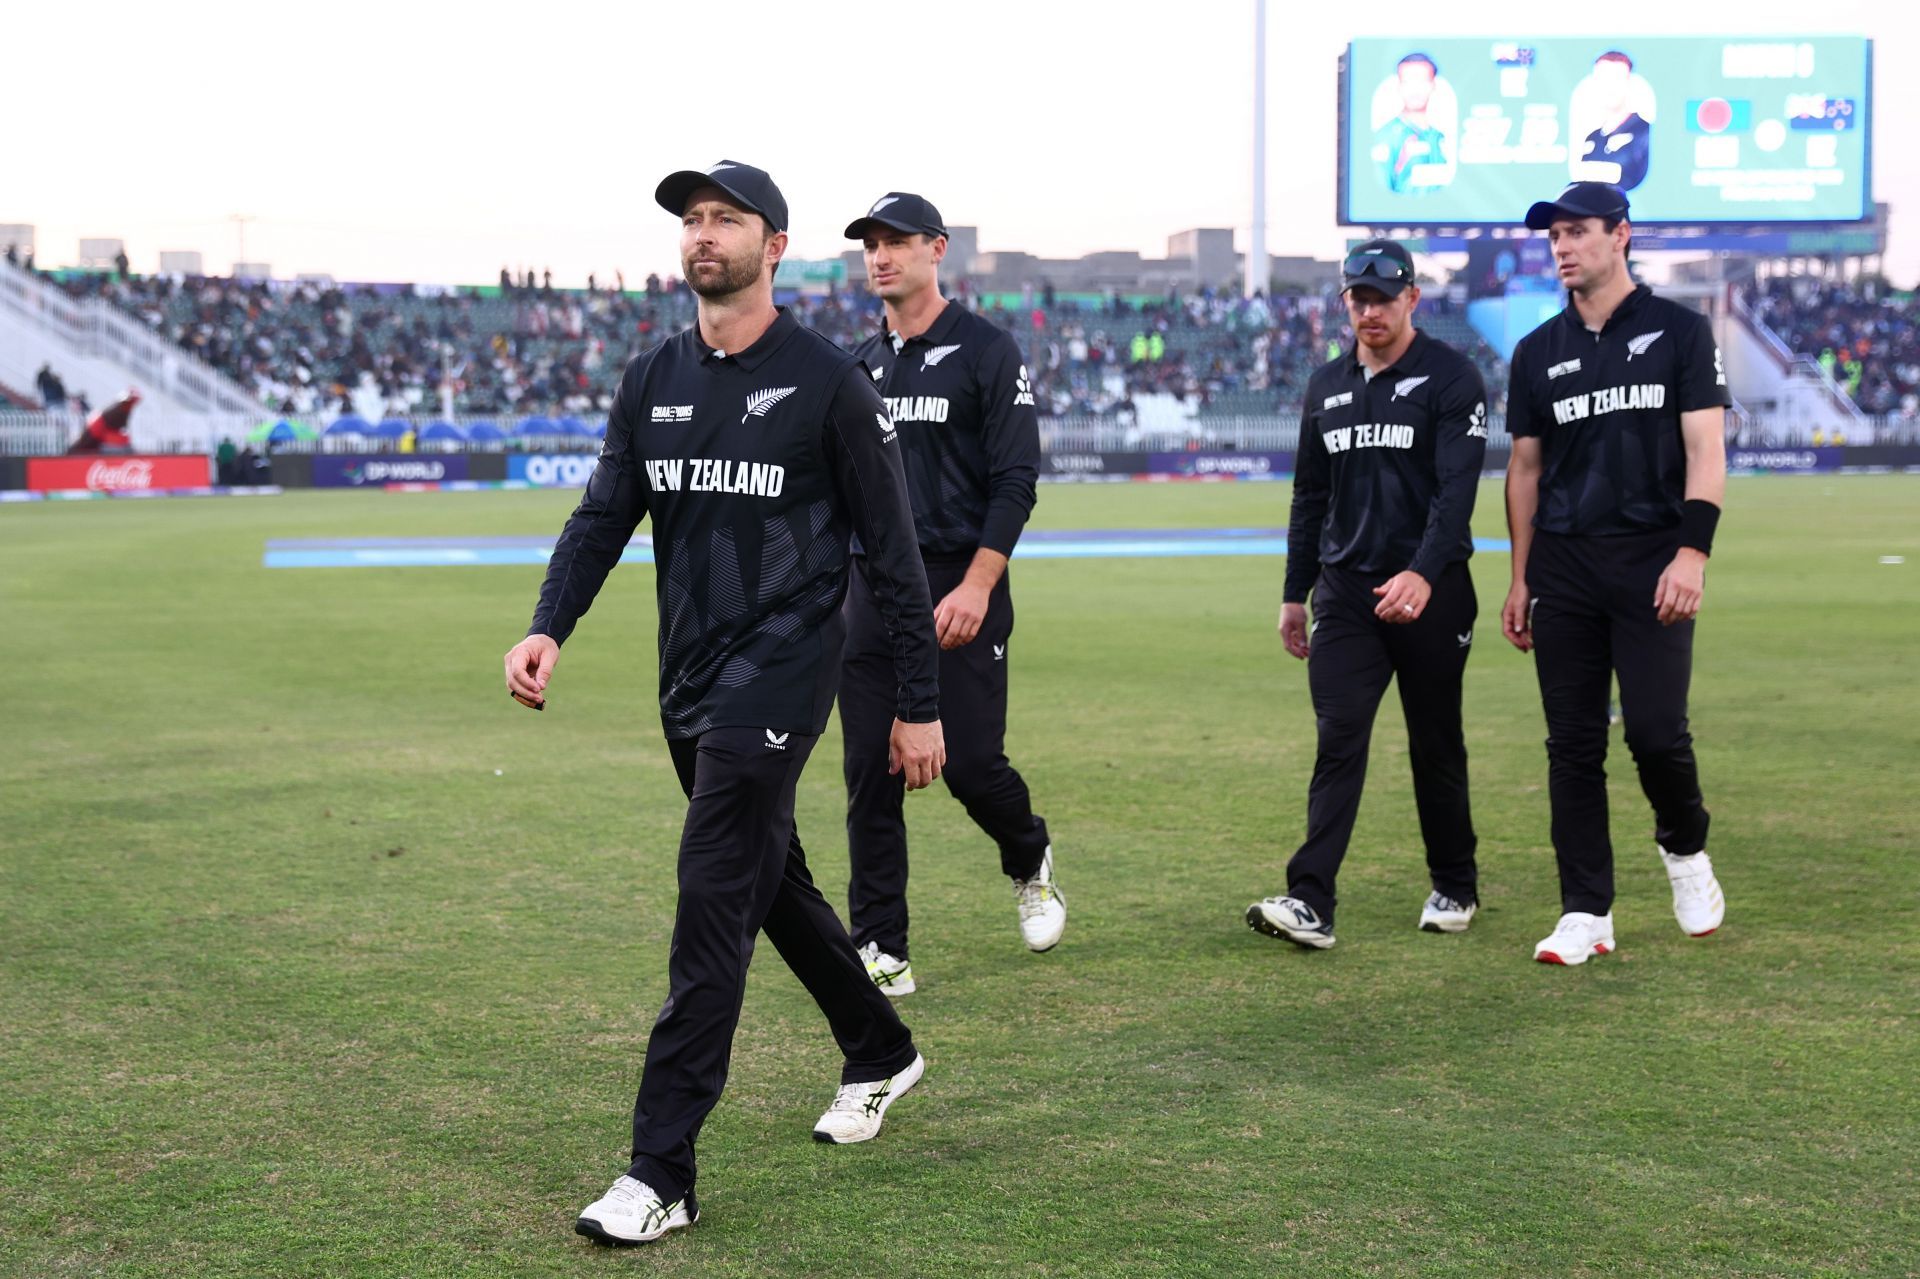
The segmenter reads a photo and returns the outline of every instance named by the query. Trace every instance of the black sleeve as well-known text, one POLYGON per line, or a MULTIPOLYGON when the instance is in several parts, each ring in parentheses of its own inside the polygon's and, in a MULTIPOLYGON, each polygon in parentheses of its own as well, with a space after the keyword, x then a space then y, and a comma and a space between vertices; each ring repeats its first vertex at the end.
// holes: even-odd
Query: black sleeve
POLYGON ((1435 463, 1437 484, 1422 539, 1409 567, 1431 583, 1448 564, 1461 557, 1460 547, 1469 544, 1471 519, 1486 451, 1486 390, 1478 369, 1464 363, 1457 375, 1435 399, 1435 463))
POLYGON ((586 614, 610 570, 617 564, 647 508, 647 491, 633 459, 633 415, 629 407, 637 400, 637 361, 627 369, 610 411, 604 444, 582 499, 564 527, 552 553, 528 634, 546 634, 563 644, 581 617, 586 614))
POLYGON ((1710 322, 1704 317, 1698 317, 1689 336, 1678 345, 1678 362, 1676 374, 1678 408, 1681 413, 1715 407, 1726 407, 1731 404, 1720 349, 1713 336, 1710 322))
POLYGON ((1531 343, 1523 339, 1516 349, 1509 365, 1509 383, 1506 412, 1506 426, 1509 436, 1516 438, 1541 435, 1541 425, 1531 398, 1534 373, 1531 343))
POLYGON ((1303 407, 1297 446, 1283 593, 1284 603, 1305 603, 1320 571, 1319 540, 1330 497, 1330 462, 1311 407, 1316 391, 1314 383, 1309 381, 1306 403, 1303 407))
POLYGON ((822 442, 836 489, 849 512, 854 533, 866 556, 869 579, 887 628, 897 679, 896 716, 906 723, 927 723, 938 718, 938 650, 931 599, 911 511, 901 447, 882 400, 860 364, 855 361, 842 374, 828 407, 822 442))
POLYGON ((988 462, 988 501, 979 545, 1010 557, 1036 500, 1036 486, 1041 458, 1038 421, 1031 382, 1014 340, 1004 335, 989 345, 977 368, 984 408, 983 440, 988 462))

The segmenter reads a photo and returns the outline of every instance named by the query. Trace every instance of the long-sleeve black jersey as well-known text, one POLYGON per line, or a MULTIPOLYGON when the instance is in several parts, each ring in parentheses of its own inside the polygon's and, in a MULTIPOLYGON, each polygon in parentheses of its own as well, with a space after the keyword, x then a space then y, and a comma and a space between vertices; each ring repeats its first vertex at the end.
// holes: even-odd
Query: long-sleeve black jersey
POLYGON ((1017 345, 1006 332, 951 300, 925 333, 899 343, 889 334, 874 335, 858 348, 901 433, 919 546, 928 557, 953 557, 984 547, 1010 556, 1034 505, 1041 454, 1032 382, 1017 345))
POLYGON ((690 738, 714 728, 747 726, 817 735, 824 731, 838 681, 850 537, 859 536, 890 638, 898 681, 897 714, 910 723, 936 719, 938 652, 926 575, 916 547, 897 432, 861 363, 784 312, 748 350, 728 354, 706 346, 695 326, 634 359, 623 374, 597 466, 552 555, 530 630, 564 642, 596 595, 642 518, 651 513, 657 584, 661 715, 668 738, 690 738))
POLYGON ((1686 454, 1680 419, 1683 413, 1731 404, 1721 356, 1706 315, 1658 295, 1642 284, 1617 307, 1598 334, 1588 330, 1572 305, 1522 338, 1511 361, 1507 424, 1513 438, 1540 437, 1543 467, 1534 527, 1562 535, 1607 536, 1674 528, 1680 524, 1686 484, 1686 454))
POLYGON ((1353 350, 1317 369, 1308 381, 1297 453, 1283 600, 1304 603, 1323 564, 1388 576, 1410 568, 1432 583, 1447 565, 1472 556, 1470 522, 1486 446, 1486 396, 1482 378, 1470 360, 1452 348, 1417 331, 1410 346, 1395 364, 1368 379, 1353 350))

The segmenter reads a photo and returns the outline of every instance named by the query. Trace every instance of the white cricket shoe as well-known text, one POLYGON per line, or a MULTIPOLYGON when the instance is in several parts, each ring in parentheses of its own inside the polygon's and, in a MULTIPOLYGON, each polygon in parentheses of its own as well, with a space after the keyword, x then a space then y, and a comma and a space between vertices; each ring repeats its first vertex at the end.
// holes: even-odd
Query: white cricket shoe
POLYGON ((615 1244, 633 1244, 650 1242, 673 1230, 691 1226, 700 1216, 693 1192, 666 1204, 650 1186, 627 1175, 621 1175, 604 1196, 582 1211, 576 1223, 576 1233, 604 1242, 615 1244))
POLYGON ((1690 856, 1669 854, 1661 847, 1660 854, 1668 873, 1673 895, 1673 910, 1680 927, 1689 936, 1702 937, 1713 933, 1723 922, 1725 911, 1724 897, 1705 850, 1690 856))
POLYGON ((1040 867, 1031 879, 1013 881, 1022 936, 1028 948, 1035 952, 1046 952, 1059 942, 1065 927, 1067 916, 1066 904, 1054 880, 1052 849, 1050 844, 1044 852, 1040 867))
POLYGON ((1472 918, 1477 911, 1477 903, 1460 901, 1436 891, 1431 893, 1422 909, 1419 926, 1421 930, 1431 932, 1458 933, 1466 931, 1472 918))
POLYGON ((889 997, 898 997, 913 993, 916 988, 910 963, 880 950, 877 942, 870 942, 857 951, 871 980, 889 997))
POLYGON ((1258 932, 1289 941, 1306 948, 1323 949, 1332 947, 1335 943, 1331 923, 1319 917, 1309 904, 1290 896, 1280 895, 1264 899, 1249 906, 1245 914, 1247 924, 1258 932))
POLYGON ((1611 913, 1599 916, 1584 912, 1568 912, 1561 916, 1553 933, 1535 946, 1534 957, 1538 962, 1567 966, 1583 964, 1592 956, 1611 953, 1615 948, 1611 913))
POLYGON ((833 1102, 814 1127, 813 1136, 816 1141, 835 1144, 848 1144, 866 1141, 878 1135, 886 1112, 893 1102, 919 1082, 925 1071, 925 1058, 918 1054, 906 1068, 891 1077, 876 1081, 840 1085, 833 1102))

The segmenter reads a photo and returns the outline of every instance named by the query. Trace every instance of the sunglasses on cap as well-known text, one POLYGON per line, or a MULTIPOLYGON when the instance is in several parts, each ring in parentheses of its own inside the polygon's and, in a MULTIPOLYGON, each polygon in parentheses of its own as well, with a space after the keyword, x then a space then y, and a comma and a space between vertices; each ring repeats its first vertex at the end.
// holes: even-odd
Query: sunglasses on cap
POLYGON ((1357 280, 1370 275, 1383 280, 1405 283, 1413 282, 1415 272, 1411 265, 1383 253, 1352 253, 1342 263, 1342 275, 1349 280, 1357 280))

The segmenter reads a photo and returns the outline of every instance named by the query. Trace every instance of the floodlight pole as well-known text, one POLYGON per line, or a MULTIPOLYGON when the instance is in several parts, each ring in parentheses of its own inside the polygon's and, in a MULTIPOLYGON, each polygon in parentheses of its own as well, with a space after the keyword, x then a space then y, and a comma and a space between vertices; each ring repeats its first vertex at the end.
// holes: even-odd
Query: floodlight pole
POLYGON ((1266 0, 1255 0, 1253 137, 1253 196, 1252 219, 1243 290, 1245 297, 1264 292, 1268 286, 1268 261, 1265 238, 1266 222, 1266 0))

